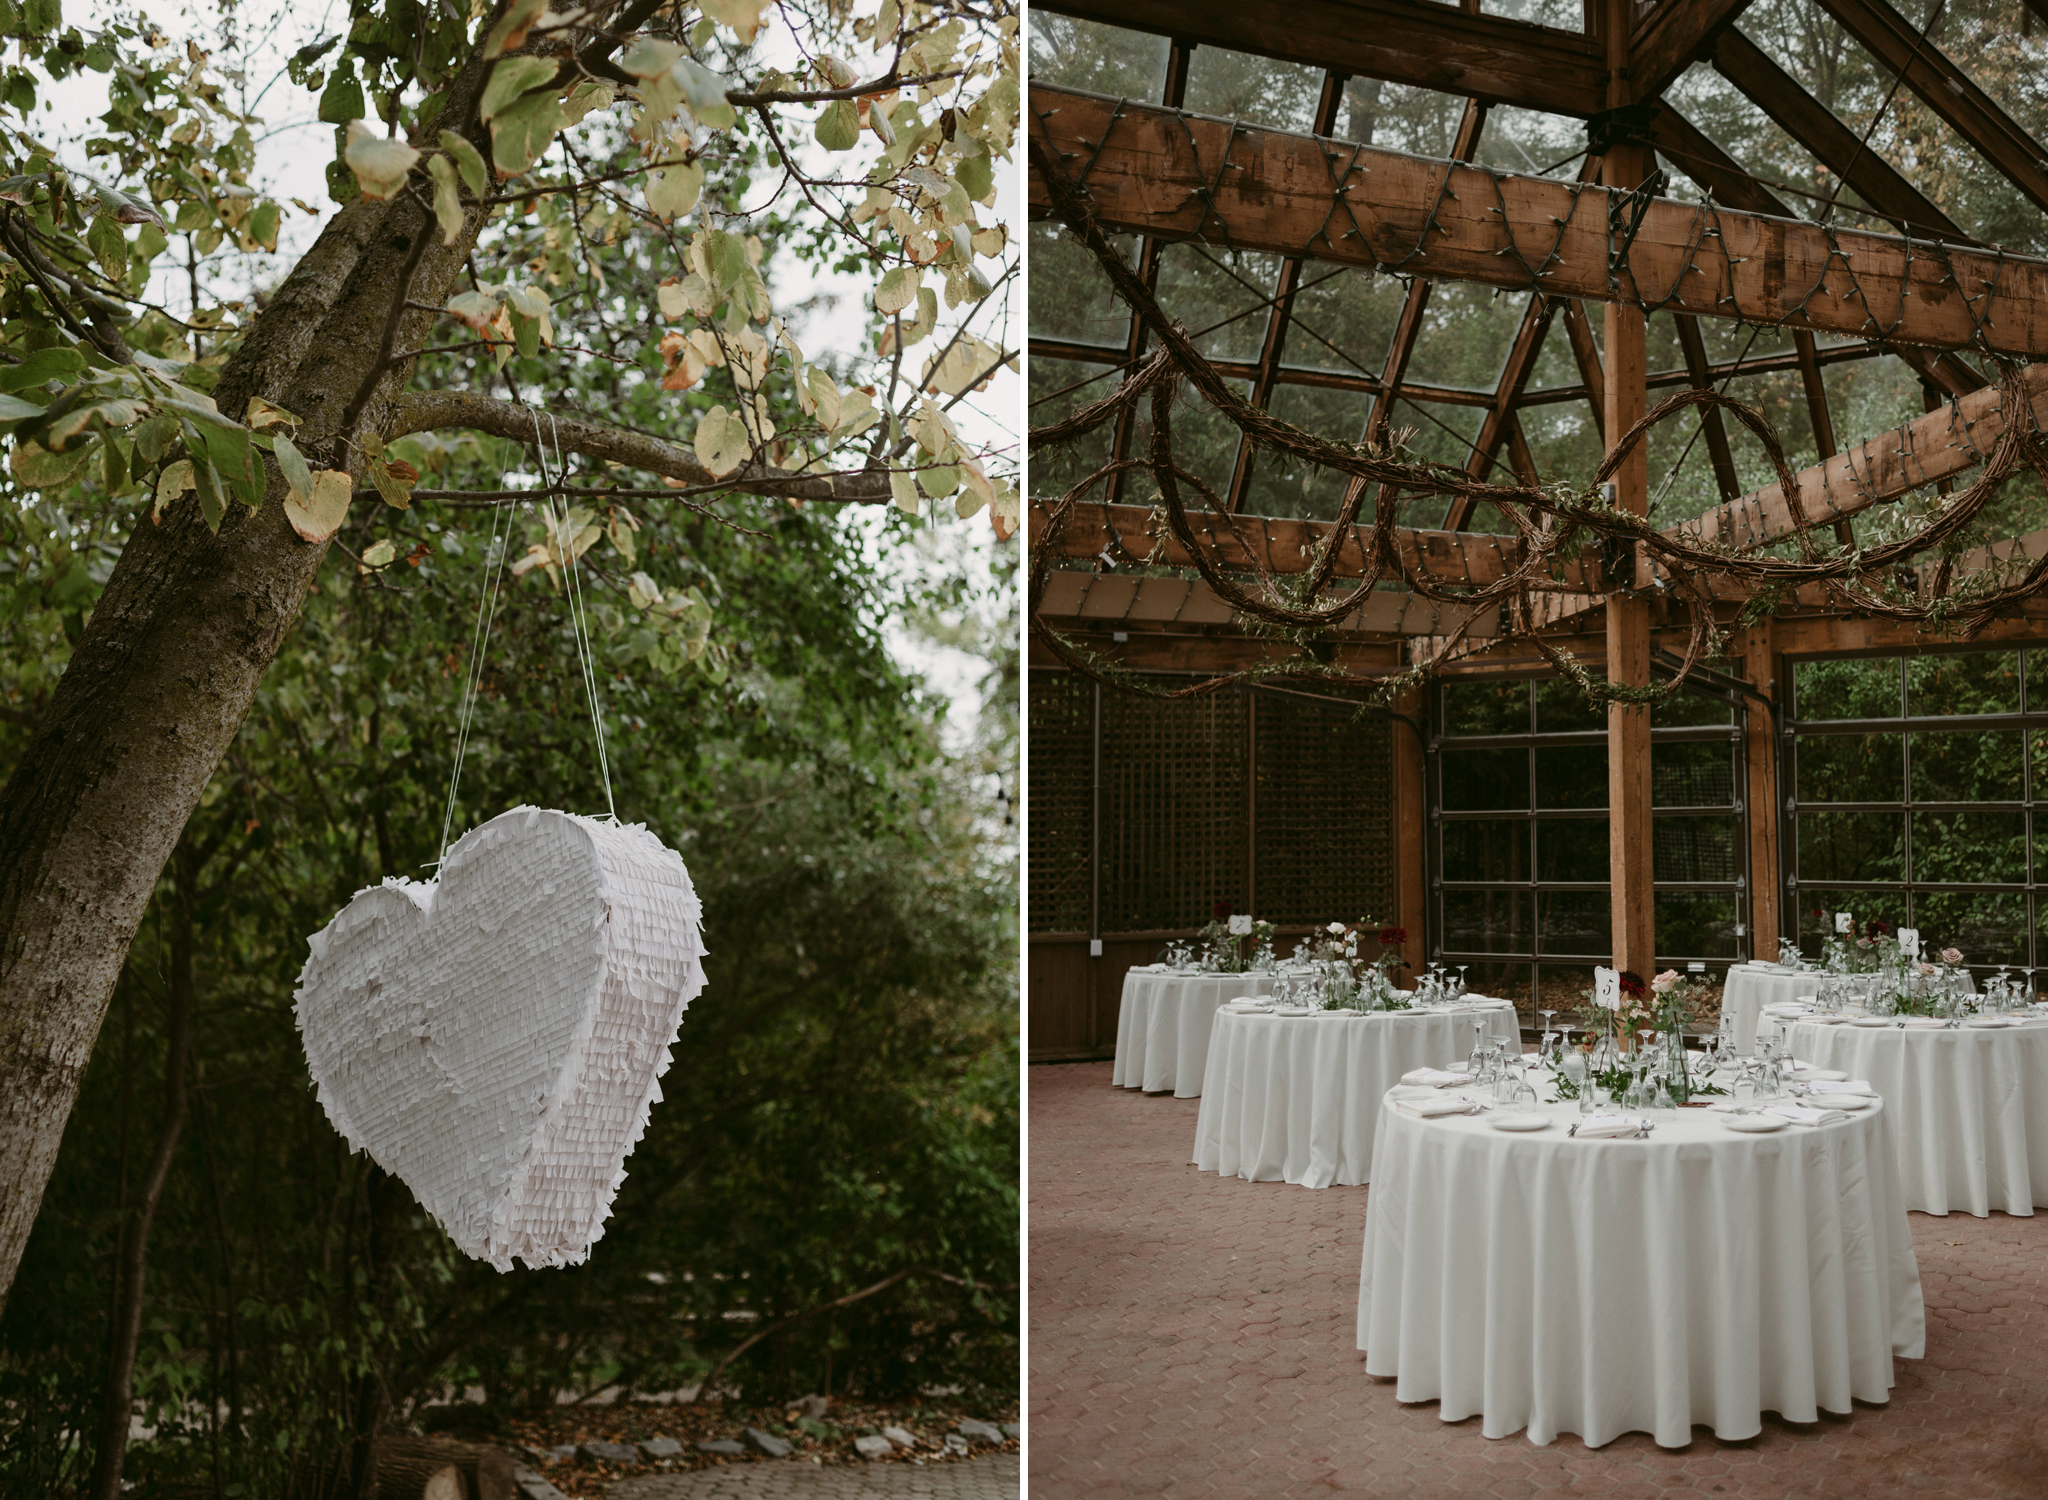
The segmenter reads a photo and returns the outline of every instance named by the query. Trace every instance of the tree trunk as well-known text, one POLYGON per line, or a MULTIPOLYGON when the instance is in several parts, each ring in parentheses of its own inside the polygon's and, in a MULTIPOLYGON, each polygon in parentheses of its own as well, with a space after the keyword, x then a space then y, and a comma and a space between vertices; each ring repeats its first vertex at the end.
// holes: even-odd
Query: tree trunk
MULTIPOLYGON (((12 1283, 115 981, 155 883, 203 789, 238 730, 319 566, 325 548, 300 541, 282 514, 283 480, 270 461, 268 502, 256 513, 232 502, 217 535, 208 530, 190 493, 129 538, 44 717, 0 797, 0 1307, 12 1283)), ((454 246, 443 246, 429 209, 410 193, 388 202, 358 201, 336 215, 285 282, 225 368, 215 396, 222 413, 239 418, 258 394, 302 418, 300 445, 317 464, 363 473, 352 443, 385 430, 413 362, 393 355, 420 348, 436 314, 403 310, 405 302, 443 305, 484 221, 473 205, 454 246)), ((488 158, 489 143, 471 108, 484 68, 475 63, 452 90, 441 121, 460 121, 488 158)))
POLYGON ((123 1234, 119 1290, 112 1325, 108 1368, 103 1386, 100 1436, 89 1491, 92 1500, 119 1500, 133 1399, 133 1374, 142 1323, 148 1243, 153 1217, 171 1168, 186 1113, 190 1021, 193 1005, 193 963, 192 860, 187 858, 176 888, 169 975, 165 1114, 154 1155, 123 1234))
POLYGON ((401 1451, 386 1451, 380 1446, 376 1468, 376 1500, 466 1500, 462 1477, 457 1465, 440 1457, 401 1451))

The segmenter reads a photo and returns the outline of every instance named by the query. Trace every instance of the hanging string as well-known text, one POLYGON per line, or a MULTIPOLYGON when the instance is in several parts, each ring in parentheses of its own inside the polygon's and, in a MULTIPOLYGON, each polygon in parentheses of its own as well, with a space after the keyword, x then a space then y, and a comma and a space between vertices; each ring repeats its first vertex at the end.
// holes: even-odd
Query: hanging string
POLYGON ((451 769, 451 780, 445 803, 440 848, 434 866, 437 870, 446 856, 466 750, 480 692, 482 669, 492 632, 510 538, 509 507, 493 507, 491 539, 485 555, 484 585, 480 592, 478 616, 472 635, 472 652, 458 715, 458 739, 451 769), (500 519, 507 520, 501 546, 500 519))
MULTIPOLYGON (((607 802, 608 815, 616 822, 616 811, 609 772, 608 745, 599 703, 587 611, 577 567, 576 539, 570 526, 566 494, 562 499, 559 522, 555 505, 556 480, 548 475, 546 451, 540 433, 539 412, 532 412, 545 497, 546 513, 567 578, 566 593, 570 608, 570 616, 607 802)), ((557 476, 565 474, 557 419, 550 413, 550 424, 555 436, 557 476)))

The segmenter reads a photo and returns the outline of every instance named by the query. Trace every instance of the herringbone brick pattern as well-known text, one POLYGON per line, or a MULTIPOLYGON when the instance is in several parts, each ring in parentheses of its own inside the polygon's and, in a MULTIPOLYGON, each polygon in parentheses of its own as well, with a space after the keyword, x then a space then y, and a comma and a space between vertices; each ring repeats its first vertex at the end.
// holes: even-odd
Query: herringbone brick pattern
POLYGON ((1910 1216, 1928 1309, 1927 1359, 1899 1362, 1892 1402, 1804 1427, 1769 1417, 1759 1438, 1726 1444, 1699 1428, 1686 1450, 1662 1450, 1640 1433, 1591 1451, 1573 1436, 1541 1449, 1519 1437, 1489 1442, 1476 1419, 1446 1425, 1433 1404, 1401 1405, 1391 1383, 1367 1376, 1355 1344, 1355 1311, 1367 1188, 1322 1189, 1218 1179, 1188 1165, 1199 1102, 1113 1089, 1109 1063, 1030 1068, 1028 1491, 1037 1500, 1070 1496, 1271 1497, 1353 1491, 1382 1500, 1595 1495, 1623 1500, 1698 1494, 1749 1500, 2021 1500, 2048 1496, 2048 1218, 1910 1216))

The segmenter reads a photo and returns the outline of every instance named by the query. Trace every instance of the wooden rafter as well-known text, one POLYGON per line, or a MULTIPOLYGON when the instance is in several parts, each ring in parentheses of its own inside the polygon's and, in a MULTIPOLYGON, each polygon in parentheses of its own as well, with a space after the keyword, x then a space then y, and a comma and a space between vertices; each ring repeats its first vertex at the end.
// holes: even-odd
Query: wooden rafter
MULTIPOLYGON (((1724 503, 1737 499, 1741 493, 1732 451, 1720 408, 1704 407, 1699 412, 1701 430, 1706 441, 1716 482, 1724 503)), ((1712 391, 1715 387, 1697 318, 1680 313, 1674 318, 1678 338, 1694 389, 1712 391)))
MULTIPOLYGON (((1252 402, 1263 409, 1269 404, 1277 381, 1304 262, 1298 257, 1282 260, 1266 333, 1253 382, 1252 402)), ((1334 130, 1337 107, 1342 103, 1345 79, 1343 74, 1326 71, 1313 125, 1317 135, 1327 135, 1334 130)), ((1256 453, 1249 443, 1241 441, 1227 498, 1232 511, 1241 509, 1256 465, 1256 453)))
POLYGON ((1663 93, 1690 65, 1706 40, 1746 10, 1751 0, 1662 0, 1635 24, 1630 41, 1630 82, 1638 98, 1651 99, 1663 93))
POLYGON ((1562 299, 1561 304, 1568 339, 1583 385, 1585 398, 1590 404, 1595 432, 1604 439, 1604 410, 1600 394, 1605 386, 1598 346, 1582 303, 1574 299, 1562 299))
POLYGON ((1912 24, 1882 0, 1819 0, 1819 4, 1855 39, 1965 139, 2008 180, 2039 207, 2048 208, 2048 152, 1912 24))
POLYGON ((1431 90, 1583 118, 1603 108, 1601 46, 1585 34, 1414 0, 1292 0, 1284 6, 1248 4, 1240 0, 1059 0, 1042 8, 1100 23, 1431 90))
MULTIPOLYGON (((1940 253, 1887 236, 1658 200, 1644 203, 1626 267, 1610 279, 1609 194, 1547 179, 1497 173, 1359 146, 1340 148, 1313 136, 1267 131, 1038 84, 1030 95, 1033 148, 1082 164, 1098 221, 1105 229, 1226 240, 1236 248, 1414 271, 1519 290, 1530 289, 1530 264, 1540 269, 1534 290, 1606 301, 1653 297, 1672 309, 1951 348, 1981 343, 1994 353, 2048 354, 2048 262, 1951 246, 1940 253)), ((1034 212, 1046 212, 1048 198, 1034 162, 1030 191, 1034 212)))
MULTIPOLYGON (((1111 626, 1229 627, 1236 613, 1204 580, 1055 571, 1050 573, 1036 614, 1050 622, 1085 621, 1111 626)), ((1445 636, 1470 618, 1474 637, 1489 638, 1498 633, 1499 605, 1476 607, 1437 603, 1410 592, 1376 590, 1334 629, 1337 636, 1445 636)))

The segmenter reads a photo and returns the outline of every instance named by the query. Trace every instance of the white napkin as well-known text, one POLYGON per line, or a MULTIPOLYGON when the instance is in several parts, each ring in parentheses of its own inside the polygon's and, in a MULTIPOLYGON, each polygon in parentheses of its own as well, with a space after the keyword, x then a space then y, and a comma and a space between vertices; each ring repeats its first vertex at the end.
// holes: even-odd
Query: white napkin
POLYGON ((1471 1101, 1458 1097, 1440 1095, 1433 1098, 1397 1099, 1392 1101, 1395 1107, 1417 1117, 1428 1118, 1454 1114, 1469 1114, 1477 1112, 1477 1107, 1471 1101))
POLYGON ((1436 1099, 1442 1097, 1434 1087, 1419 1085, 1399 1084, 1388 1090, 1386 1097, 1397 1102, 1404 1100, 1436 1099))
POLYGON ((1144 973, 1162 973, 1169 972, 1169 966, 1162 963, 1134 966, 1133 972, 1144 973))
POLYGON ((1269 999, 1253 997, 1243 997, 1227 1002, 1220 1008, 1231 1012, 1248 1014, 1270 1012, 1273 1008, 1273 1002, 1269 999))
POLYGON ((1413 1070, 1403 1075, 1401 1081, 1404 1085, 1421 1086, 1437 1089, 1470 1083, 1468 1075, 1426 1067, 1413 1070))
POLYGON ((1795 1061, 1793 1065, 1793 1072, 1803 1081, 1837 1081, 1847 1079, 1847 1074, 1842 1071, 1815 1067, 1805 1062, 1795 1061))
POLYGON ((1616 1115, 1596 1115, 1581 1118, 1575 1132, 1577 1138, 1614 1138, 1636 1135, 1641 1128, 1639 1121, 1616 1115))
POLYGON ((1836 1093, 1859 1094, 1876 1097, 1876 1091, 1868 1081, 1839 1078, 1833 1081, 1813 1081, 1811 1086, 1814 1093, 1836 1093))
POLYGON ((1850 1118, 1847 1112, 1839 1110, 1821 1110, 1795 1104, 1776 1104, 1766 1107, 1763 1112, 1783 1117, 1796 1123, 1815 1126, 1845 1121, 1850 1118))

